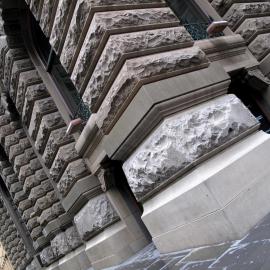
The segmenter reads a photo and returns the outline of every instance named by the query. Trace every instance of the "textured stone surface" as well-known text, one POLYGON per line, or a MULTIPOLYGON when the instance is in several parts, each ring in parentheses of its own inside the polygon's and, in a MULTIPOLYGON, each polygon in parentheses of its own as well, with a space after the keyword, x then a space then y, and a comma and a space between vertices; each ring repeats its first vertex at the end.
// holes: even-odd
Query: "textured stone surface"
POLYGON ((82 243, 83 245, 83 243, 78 233, 76 228, 73 226, 69 228, 65 231, 65 232, 68 243, 71 248, 74 249, 81 245, 82 243))
POLYGON ((55 18, 54 23, 50 37, 50 43, 55 50, 56 50, 56 52, 59 47, 62 37, 68 17, 68 13, 71 5, 72 4, 72 0, 59 0, 59 3, 57 9, 55 18))
POLYGON ((55 112, 44 116, 41 121, 36 139, 35 146, 38 151, 42 154, 46 145, 48 139, 51 131, 52 131, 56 129, 61 128, 65 126, 65 124, 59 112, 55 112))
POLYGON ((224 19, 228 21, 229 22, 229 26, 234 30, 237 28, 238 24, 243 17, 243 16, 248 15, 256 15, 270 12, 270 3, 266 1, 264 2, 244 3, 239 3, 233 4, 226 14, 224 15, 224 19))
POLYGON ((129 10, 109 12, 97 13, 94 16, 86 37, 78 58, 76 64, 72 73, 71 78, 77 89, 80 89, 83 83, 86 78, 87 73, 89 64, 93 61, 96 53, 99 46, 104 46, 105 44, 101 45, 100 43, 102 39, 107 39, 109 34, 108 31, 114 30, 114 34, 118 32, 128 31, 128 27, 140 26, 141 27, 147 25, 153 27, 153 25, 158 24, 178 21, 171 9, 167 8, 155 8, 153 9, 129 10), (106 33, 108 35, 105 37, 106 33))
POLYGON ((37 220, 38 222, 41 226, 44 226, 51 221, 58 217, 65 212, 60 202, 59 202, 57 203, 56 203, 51 207, 43 211, 41 215, 39 216, 37 220))
POLYGON ((29 199, 33 201, 34 202, 38 201, 36 200, 46 195, 48 192, 53 190, 53 188, 49 180, 44 180, 40 185, 33 188, 31 190, 29 197, 29 199))
POLYGON ((54 19, 54 16, 53 11, 54 5, 58 3, 58 0, 44 0, 41 14, 40 21, 40 26, 46 36, 48 37, 50 33, 50 26, 54 19))
POLYGON ((250 42, 250 39, 254 37, 255 34, 258 34, 259 31, 266 31, 266 30, 270 32, 270 17, 260 17, 258 18, 250 18, 245 20, 241 25, 235 32, 238 34, 242 35, 242 36, 246 41, 250 42))
POLYGON ((31 0, 30 7, 31 10, 36 19, 38 19, 38 15, 40 14, 38 14, 39 10, 40 0, 31 0))
POLYGON ((113 124, 116 119, 121 113, 121 112, 128 104, 130 102, 145 80, 153 81, 161 78, 165 78, 174 75, 183 73, 200 68, 203 63, 209 63, 203 51, 197 47, 190 47, 192 48, 178 50, 162 53, 127 60, 113 84, 108 94, 102 104, 97 114, 97 124, 103 131, 106 134, 113 124))
POLYGON ((123 65, 124 59, 136 52, 142 54, 146 54, 155 48, 159 48, 160 51, 170 45, 179 46, 185 43, 191 43, 192 39, 191 37, 184 27, 175 27, 173 28, 169 28, 146 31, 135 32, 124 34, 110 36, 102 54, 84 93, 84 100, 87 101, 92 112, 96 112, 102 100, 106 94, 114 79, 110 76, 116 76, 116 72, 122 67, 119 66, 117 71, 117 65, 123 65))
POLYGON ((227 95, 202 104, 180 113, 165 120, 142 144, 131 156, 124 164, 123 168, 129 184, 137 199, 140 199, 175 175, 178 174, 201 157, 218 147, 229 141, 257 124, 257 120, 241 102, 240 100, 233 95, 227 95))
POLYGON ((66 196, 69 191, 75 183, 77 181, 87 175, 89 172, 83 159, 79 159, 70 163, 69 163, 66 169, 57 185, 57 187, 62 196, 66 196))
POLYGON ((69 135, 66 135, 66 127, 63 127, 63 128, 52 131, 49 137, 46 147, 44 151, 43 157, 45 164, 48 168, 51 167, 52 164, 59 148, 61 146, 72 142, 73 141, 73 137, 69 135))
MULTIPOLYGON (((92 19, 94 12, 95 8, 99 7, 106 6, 112 9, 114 5, 125 4, 134 4, 139 3, 137 4, 148 3, 162 3, 162 0, 157 0, 153 1, 149 0, 107 0, 108 1, 100 0, 78 0, 74 12, 73 17, 71 21, 70 27, 67 35, 62 54, 60 59, 64 67, 68 70, 75 52, 81 35, 81 32, 85 25, 88 16, 92 19)), ((5 44, 3 41, 3 48, 5 44)))
POLYGON ((67 238, 65 233, 63 232, 59 234, 51 241, 51 246, 54 254, 58 257, 65 255, 71 250, 71 247, 69 246, 67 238))
POLYGON ((28 130, 29 131, 29 135, 34 139, 36 139, 42 117, 47 114, 54 112, 57 110, 56 106, 52 98, 51 97, 36 101, 34 106, 32 114, 31 119, 28 130))
POLYGON ((102 194, 90 200, 79 213, 74 217, 74 222, 78 231, 78 232, 82 239, 86 240, 90 238, 94 234, 100 230, 104 227, 118 219, 118 215, 109 201, 105 194, 102 194))
POLYGON ((25 96, 25 100, 23 109, 22 114, 22 121, 27 127, 31 118, 33 108, 34 104, 35 101, 40 99, 48 97, 49 95, 46 88, 44 84, 35 84, 37 85, 30 86, 27 88, 25 96))
POLYGON ((56 256, 54 255, 52 247, 51 248, 50 246, 42 250, 41 254, 40 252, 40 257, 42 264, 46 266, 52 263, 56 258, 56 256))
POLYGON ((264 57, 266 56, 266 54, 270 52, 270 46, 269 48, 270 40, 270 33, 266 33, 268 34, 262 34, 257 37, 251 44, 250 42, 249 48, 250 50, 257 59, 260 60, 264 57))
POLYGON ((50 171, 50 175, 52 179, 56 182, 58 182, 59 179, 65 170, 67 166, 70 162, 74 161, 79 157, 76 151, 75 147, 75 143, 73 143, 60 147, 52 165, 50 171))

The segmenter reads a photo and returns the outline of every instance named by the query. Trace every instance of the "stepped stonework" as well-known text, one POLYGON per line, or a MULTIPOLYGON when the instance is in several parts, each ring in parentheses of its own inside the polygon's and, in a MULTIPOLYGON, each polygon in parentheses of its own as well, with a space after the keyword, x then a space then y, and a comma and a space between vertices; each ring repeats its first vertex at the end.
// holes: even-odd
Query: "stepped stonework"
POLYGON ((2 0, 0 4, 0 225, 0 241, 14 270, 64 270, 135 269, 167 269, 171 266, 186 269, 210 266, 225 250, 242 237, 270 211, 267 201, 270 193, 267 177, 269 173, 270 121, 269 79, 270 69, 270 1, 205 0, 197 1, 178 0, 77 0, 2 0), (228 20, 228 27, 215 34, 206 33, 211 21, 228 20), (191 260, 201 252, 208 258, 200 264, 191 260))

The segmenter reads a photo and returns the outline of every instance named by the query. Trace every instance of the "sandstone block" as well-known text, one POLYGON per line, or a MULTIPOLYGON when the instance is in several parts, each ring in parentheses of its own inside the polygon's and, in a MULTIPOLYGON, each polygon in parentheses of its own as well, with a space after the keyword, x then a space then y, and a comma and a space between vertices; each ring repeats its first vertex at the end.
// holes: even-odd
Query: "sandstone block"
POLYGON ((227 95, 199 105, 168 118, 153 132, 129 158, 124 164, 123 168, 129 184, 138 201, 151 192, 156 188, 162 185, 189 167, 201 157, 236 137, 251 128, 257 125, 257 120, 243 104, 240 100, 233 95, 227 95))

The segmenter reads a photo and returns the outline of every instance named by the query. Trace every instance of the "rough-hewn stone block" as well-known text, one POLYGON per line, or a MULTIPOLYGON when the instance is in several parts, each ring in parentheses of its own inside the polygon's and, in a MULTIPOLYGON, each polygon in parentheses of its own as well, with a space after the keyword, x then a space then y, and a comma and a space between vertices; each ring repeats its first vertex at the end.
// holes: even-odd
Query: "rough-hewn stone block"
POLYGON ((266 55, 270 53, 269 43, 270 41, 270 33, 266 33, 268 34, 262 34, 257 37, 254 41, 250 43, 249 48, 250 50, 253 54, 259 61, 263 59, 266 55))
POLYGON ((86 240, 99 231, 104 227, 115 221, 119 219, 119 217, 105 194, 102 194, 98 196, 89 200, 89 201, 84 207, 74 218, 74 222, 78 231, 78 232, 82 239, 86 240))
POLYGON ((130 157, 124 164, 123 168, 129 184, 137 199, 141 199, 147 194, 166 182, 180 172, 185 170, 193 163, 216 148, 231 140, 251 128, 257 125, 257 120, 243 104, 240 100, 233 95, 227 95, 199 105, 166 119, 142 144, 130 157))

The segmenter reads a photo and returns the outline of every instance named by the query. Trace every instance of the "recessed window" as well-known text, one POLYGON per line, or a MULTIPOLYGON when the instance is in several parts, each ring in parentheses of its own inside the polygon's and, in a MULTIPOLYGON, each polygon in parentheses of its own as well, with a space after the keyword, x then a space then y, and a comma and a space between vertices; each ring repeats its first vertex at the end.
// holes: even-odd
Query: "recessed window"
POLYGON ((71 118, 73 119, 80 118, 84 121, 88 120, 91 114, 88 107, 84 103, 80 95, 75 87, 66 71, 60 62, 58 57, 52 48, 47 37, 44 34, 39 25, 36 21, 32 14, 28 14, 31 18, 31 33, 35 49, 39 57, 43 64, 44 68, 50 75, 61 95, 65 101, 69 108, 72 113, 71 118))

